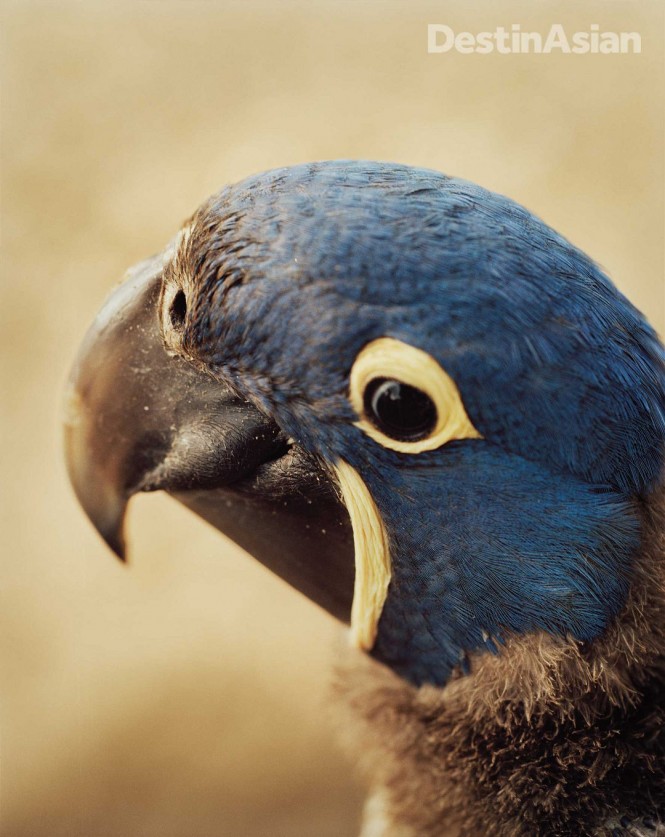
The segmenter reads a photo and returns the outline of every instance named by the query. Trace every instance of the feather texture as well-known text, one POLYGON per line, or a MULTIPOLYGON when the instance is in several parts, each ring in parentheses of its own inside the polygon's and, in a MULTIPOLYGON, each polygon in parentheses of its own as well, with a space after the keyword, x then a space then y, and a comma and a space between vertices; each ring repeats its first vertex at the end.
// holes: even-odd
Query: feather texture
POLYGON ((347 709, 340 720, 340 731, 372 786, 382 792, 388 828, 382 837, 391 837, 408 828, 418 837, 470 837, 485 832, 497 837, 564 837, 609 834, 607 822, 665 818, 665 491, 642 509, 647 533, 635 566, 629 598, 617 621, 600 641, 587 645, 538 633, 508 640, 499 656, 477 655, 470 663, 470 675, 456 677, 443 689, 430 686, 415 688, 386 669, 359 655, 340 672, 336 691, 347 709))

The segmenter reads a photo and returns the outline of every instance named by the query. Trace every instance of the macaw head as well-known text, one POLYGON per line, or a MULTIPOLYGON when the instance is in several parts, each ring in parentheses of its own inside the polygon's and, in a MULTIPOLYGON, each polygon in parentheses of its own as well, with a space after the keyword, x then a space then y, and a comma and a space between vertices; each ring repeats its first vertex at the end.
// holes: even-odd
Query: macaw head
POLYGON ((413 683, 445 684, 453 672, 466 672, 472 652, 498 653, 508 637, 538 632, 592 643, 611 624, 625 603, 642 534, 640 508, 662 479, 665 460, 665 353, 652 328, 590 259, 520 205, 465 181, 430 171, 391 164, 339 161, 273 170, 224 189, 202 205, 163 254, 139 266, 107 302, 84 343, 71 379, 67 439, 70 473, 81 502, 108 542, 121 553, 123 509, 133 492, 166 489, 228 534, 258 558, 349 625, 354 642, 413 683))

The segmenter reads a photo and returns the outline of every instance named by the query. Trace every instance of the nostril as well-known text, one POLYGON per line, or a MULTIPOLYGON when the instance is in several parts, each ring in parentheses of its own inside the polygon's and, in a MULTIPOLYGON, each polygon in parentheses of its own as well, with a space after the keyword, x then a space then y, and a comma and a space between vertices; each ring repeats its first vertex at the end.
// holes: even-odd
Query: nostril
POLYGON ((184 325, 187 312, 187 302, 186 297, 183 291, 179 290, 174 297, 169 310, 169 314, 172 327, 177 331, 181 331, 184 325))

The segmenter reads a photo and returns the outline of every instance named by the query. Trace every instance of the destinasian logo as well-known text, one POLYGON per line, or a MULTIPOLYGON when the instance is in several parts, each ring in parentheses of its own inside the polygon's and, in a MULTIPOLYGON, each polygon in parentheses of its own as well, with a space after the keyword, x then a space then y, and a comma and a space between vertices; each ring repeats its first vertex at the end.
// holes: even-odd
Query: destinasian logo
POLYGON ((562 24, 552 24, 546 32, 522 31, 520 24, 512 24, 510 28, 499 26, 494 32, 486 31, 475 33, 464 31, 457 33, 447 24, 429 23, 428 28, 428 52, 432 54, 454 52, 465 54, 551 54, 555 53, 570 54, 641 54, 641 35, 636 32, 623 32, 601 31, 599 24, 591 24, 588 31, 578 31, 568 34, 562 24))

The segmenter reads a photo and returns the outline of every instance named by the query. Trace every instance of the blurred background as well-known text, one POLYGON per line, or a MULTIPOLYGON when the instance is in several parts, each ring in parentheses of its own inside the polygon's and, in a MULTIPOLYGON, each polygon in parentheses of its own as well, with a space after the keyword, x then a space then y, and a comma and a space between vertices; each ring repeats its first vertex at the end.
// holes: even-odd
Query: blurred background
POLYGON ((273 166, 334 157, 378 158, 426 166, 471 179, 524 203, 601 263, 628 297, 645 311, 662 335, 665 328, 663 161, 664 4, 658 0, 417 2, 250 2, 151 0, 128 3, 3 1, 2 91, 2 453, 4 458, 1 633, 2 743, 1 824, 7 837, 227 837, 350 837, 357 832, 363 789, 350 763, 335 747, 327 690, 340 639, 333 621, 172 500, 159 495, 137 499, 129 518, 130 566, 120 567, 93 531, 69 490, 61 459, 60 399, 67 371, 88 323, 128 265, 162 248, 198 203, 225 183, 273 166), (572 33, 598 22, 603 30, 641 32, 641 55, 427 55, 427 22, 475 32, 520 22, 522 30, 542 30, 559 21, 572 33))

